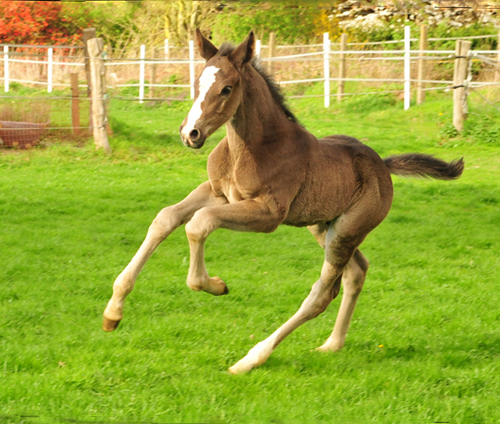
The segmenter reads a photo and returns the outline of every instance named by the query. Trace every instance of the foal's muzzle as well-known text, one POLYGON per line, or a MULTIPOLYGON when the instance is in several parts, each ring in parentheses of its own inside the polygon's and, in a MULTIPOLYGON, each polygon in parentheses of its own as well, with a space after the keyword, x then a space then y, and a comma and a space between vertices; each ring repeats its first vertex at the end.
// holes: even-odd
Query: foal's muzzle
POLYGON ((182 124, 179 130, 182 142, 188 147, 192 148, 197 149, 201 148, 204 144, 206 137, 202 133, 200 129, 194 128, 187 134, 183 132, 183 127, 182 124))

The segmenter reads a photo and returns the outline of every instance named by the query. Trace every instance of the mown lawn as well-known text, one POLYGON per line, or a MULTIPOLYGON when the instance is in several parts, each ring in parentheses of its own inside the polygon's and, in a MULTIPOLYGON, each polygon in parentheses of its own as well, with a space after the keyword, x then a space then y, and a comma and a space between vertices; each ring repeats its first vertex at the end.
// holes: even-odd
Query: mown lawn
POLYGON ((113 280, 131 259, 159 209, 180 200, 206 178, 206 158, 225 131, 220 130, 202 151, 186 150, 178 140, 177 128, 190 105, 153 106, 113 102, 111 110, 113 156, 96 153, 90 143, 82 148, 63 143, 31 151, 0 151, 0 243, 2 263, 0 267, 0 423, 98 422, 103 423, 236 423, 375 422, 388 423, 492 423, 500 421, 499 395, 500 391, 500 139, 496 143, 489 130, 500 123, 498 110, 472 106, 467 136, 450 138, 451 104, 447 97, 431 96, 426 104, 403 112, 402 103, 383 96, 351 99, 326 111, 318 99, 289 102, 305 126, 319 136, 342 132, 359 138, 383 155, 415 151, 433 154, 448 160, 465 156, 466 168, 461 180, 450 182, 394 178, 395 200, 389 216, 361 246, 371 265, 344 350, 327 355, 314 351, 330 334, 339 304, 337 298, 323 315, 303 326, 282 343, 265 365, 244 376, 231 376, 226 369, 294 313, 318 277, 323 259, 321 250, 307 230, 284 227, 269 235, 218 231, 208 240, 206 259, 209 272, 226 280, 231 294, 219 298, 189 290, 185 284, 188 265, 188 245, 183 229, 177 230, 154 254, 127 300, 124 320, 114 334, 101 331, 101 314, 110 296, 113 280))

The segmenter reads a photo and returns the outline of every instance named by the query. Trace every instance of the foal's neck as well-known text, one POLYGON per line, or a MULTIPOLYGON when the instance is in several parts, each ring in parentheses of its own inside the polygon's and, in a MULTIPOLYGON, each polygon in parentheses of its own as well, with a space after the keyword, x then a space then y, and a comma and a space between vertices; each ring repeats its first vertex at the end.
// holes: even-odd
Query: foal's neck
POLYGON ((288 136, 294 123, 289 120, 282 108, 273 98, 269 88, 264 79, 252 65, 248 64, 242 74, 241 82, 242 86, 242 100, 235 114, 227 123, 227 138, 231 152, 236 155, 255 150, 264 145, 276 142, 285 142, 289 137, 288 136))

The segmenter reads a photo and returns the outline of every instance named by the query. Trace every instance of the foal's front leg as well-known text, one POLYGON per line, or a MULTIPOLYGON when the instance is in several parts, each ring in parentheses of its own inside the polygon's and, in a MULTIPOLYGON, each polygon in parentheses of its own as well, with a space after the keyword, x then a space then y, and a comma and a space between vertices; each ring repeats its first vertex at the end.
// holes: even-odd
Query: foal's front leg
POLYGON ((253 200, 246 200, 240 202, 218 206, 203 208, 196 212, 186 227, 186 232, 190 247, 190 265, 187 282, 188 286, 194 290, 202 290, 214 294, 226 294, 227 290, 225 283, 218 277, 209 277, 204 261, 204 247, 205 241, 209 234, 219 228, 225 228, 239 231, 260 232, 272 232, 281 222, 284 216, 271 212, 270 208, 261 202, 253 200))
POLYGON ((103 329, 107 331, 113 331, 118 325, 123 316, 123 307, 126 296, 132 291, 137 277, 144 265, 161 242, 173 231, 182 224, 190 220, 194 213, 203 207, 223 204, 227 202, 224 198, 216 197, 213 192, 209 182, 205 182, 187 196, 184 200, 177 204, 166 208, 161 211, 150 226, 146 238, 138 251, 131 261, 120 275, 116 279, 113 286, 113 295, 104 312, 103 329))

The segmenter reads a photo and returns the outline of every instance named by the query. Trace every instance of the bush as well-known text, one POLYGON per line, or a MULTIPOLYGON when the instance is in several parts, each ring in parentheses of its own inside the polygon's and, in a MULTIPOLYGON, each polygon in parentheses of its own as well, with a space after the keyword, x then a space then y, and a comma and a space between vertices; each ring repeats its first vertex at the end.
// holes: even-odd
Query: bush
POLYGON ((291 44, 299 42, 309 42, 315 38, 314 29, 314 19, 319 12, 317 5, 296 1, 289 1, 285 2, 265 2, 229 3, 222 13, 215 15, 211 27, 213 40, 216 44, 228 40, 243 40, 252 29, 263 43, 268 42, 270 32, 276 32, 278 40, 284 43, 291 44))

